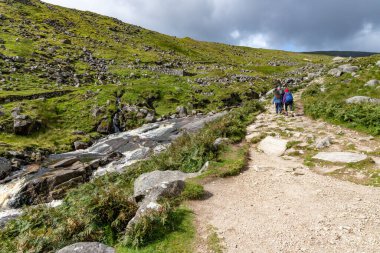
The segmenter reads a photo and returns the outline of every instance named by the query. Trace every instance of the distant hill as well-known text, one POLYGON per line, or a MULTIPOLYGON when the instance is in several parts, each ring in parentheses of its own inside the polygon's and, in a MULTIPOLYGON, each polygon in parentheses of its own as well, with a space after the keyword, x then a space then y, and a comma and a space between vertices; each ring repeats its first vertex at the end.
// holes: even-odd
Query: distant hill
POLYGON ((380 54, 380 53, 373 52, 369 52, 351 51, 314 51, 312 52, 305 52, 303 53, 311 54, 324 55, 331 56, 350 57, 355 57, 353 58, 360 57, 366 57, 378 54, 380 54))

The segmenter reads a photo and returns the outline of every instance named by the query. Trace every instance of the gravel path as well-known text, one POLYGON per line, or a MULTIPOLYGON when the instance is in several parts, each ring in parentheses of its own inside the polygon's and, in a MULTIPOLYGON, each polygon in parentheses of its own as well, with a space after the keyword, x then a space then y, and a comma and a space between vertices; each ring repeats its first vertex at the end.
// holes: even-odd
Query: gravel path
MULTIPOLYGON (((196 220, 200 241, 196 252, 212 252, 207 250, 206 239, 210 226, 214 227, 221 240, 226 252, 349 252, 380 252, 380 188, 376 188, 352 183, 323 175, 317 172, 334 170, 330 168, 317 168, 312 171, 303 165, 303 158, 285 155, 278 157, 266 154, 257 150, 257 145, 253 145, 250 152, 250 158, 249 169, 236 177, 218 180, 205 185, 205 189, 213 195, 208 200, 191 202, 190 206, 196 215, 196 220)), ((290 140, 296 139, 303 141, 309 134, 330 135, 344 130, 343 138, 337 137, 336 142, 327 150, 342 150, 347 142, 367 138, 367 141, 358 145, 358 149, 369 150, 379 147, 379 142, 367 136, 321 122, 314 122, 303 116, 292 118, 277 117, 269 111, 259 116, 255 124, 247 128, 251 134, 266 132, 276 128, 290 128, 299 130, 286 130, 292 132, 290 140)))

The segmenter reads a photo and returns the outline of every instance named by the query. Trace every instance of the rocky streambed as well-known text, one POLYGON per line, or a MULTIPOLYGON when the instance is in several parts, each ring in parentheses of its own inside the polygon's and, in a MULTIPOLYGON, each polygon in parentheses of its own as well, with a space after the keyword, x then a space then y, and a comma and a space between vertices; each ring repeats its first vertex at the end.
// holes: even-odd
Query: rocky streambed
POLYGON ((37 205, 43 203, 53 203, 52 206, 56 206, 59 200, 63 198, 67 190, 89 181, 94 177, 100 176, 110 172, 122 172, 125 167, 148 157, 153 154, 164 151, 169 145, 185 131, 190 132, 194 132, 202 128, 206 123, 214 120, 224 115, 226 113, 219 113, 211 115, 199 115, 190 117, 173 119, 161 122, 147 124, 139 128, 129 131, 116 133, 99 140, 89 148, 61 154, 55 154, 51 155, 40 164, 33 164, 25 166, 20 170, 9 176, 0 182, 0 227, 8 220, 15 217, 21 213, 20 208, 27 205, 37 205))

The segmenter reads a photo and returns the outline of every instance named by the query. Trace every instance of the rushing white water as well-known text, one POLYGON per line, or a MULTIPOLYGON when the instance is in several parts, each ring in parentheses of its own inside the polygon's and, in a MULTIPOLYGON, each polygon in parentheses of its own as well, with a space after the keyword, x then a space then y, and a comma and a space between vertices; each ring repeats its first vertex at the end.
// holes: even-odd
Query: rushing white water
POLYGON ((8 203, 12 198, 14 196, 19 192, 23 185, 25 181, 24 177, 19 179, 17 179, 5 184, 0 184, 0 210, 8 207, 8 203))
MULTIPOLYGON (((137 162, 147 158, 152 154, 156 154, 161 152, 168 148, 173 140, 181 135, 181 131, 195 131, 201 128, 204 124, 224 115, 226 113, 220 113, 212 116, 197 116, 185 118, 169 120, 164 122, 154 123, 147 124, 139 128, 125 132, 121 132, 109 135, 101 139, 87 149, 70 152, 62 154, 52 155, 47 159, 51 162, 56 162, 69 157, 75 157, 79 159, 83 158, 91 160, 100 159, 104 158, 113 153, 120 153, 124 155, 120 160, 111 162, 107 165, 100 167, 94 172, 93 177, 98 177, 110 172, 122 172, 124 168, 137 162)), ((10 182, 5 184, 0 184, 0 226, 2 220, 6 220, 11 217, 21 215, 21 210, 17 209, 10 209, 8 205, 12 199, 20 192, 24 184, 28 182, 24 175, 21 173, 19 178, 14 179, 10 182)), ((45 205, 52 208, 62 205, 62 201, 56 200, 45 205)))
POLYGON ((122 172, 123 169, 127 166, 129 166, 147 157, 149 153, 150 149, 146 147, 143 147, 136 150, 124 152, 123 155, 124 155, 120 160, 112 162, 105 166, 97 169, 94 174, 94 177, 98 177, 111 172, 122 172))

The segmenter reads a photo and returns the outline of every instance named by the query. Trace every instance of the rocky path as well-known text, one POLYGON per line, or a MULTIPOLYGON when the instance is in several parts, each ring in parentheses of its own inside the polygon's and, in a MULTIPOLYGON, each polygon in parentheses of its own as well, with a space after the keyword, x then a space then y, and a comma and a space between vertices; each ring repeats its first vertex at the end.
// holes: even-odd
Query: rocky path
MULTIPOLYGON (((207 238, 210 232, 210 227, 214 228, 220 238, 225 252, 380 252, 380 188, 371 187, 353 183, 342 179, 363 183, 368 183, 369 178, 380 171, 380 165, 374 162, 380 159, 369 152, 377 150, 380 146, 380 142, 374 138, 322 122, 310 120, 302 115, 302 108, 297 108, 296 117, 275 116, 271 110, 259 116, 256 122, 248 128, 248 139, 257 138, 264 133, 272 136, 257 144, 253 144, 250 153, 249 169, 236 177, 218 180, 205 185, 205 189, 213 195, 208 200, 191 202, 190 206, 194 210, 200 240, 197 252, 210 252, 207 246, 207 238), (315 162, 316 166, 310 168, 304 165, 311 155, 322 151, 328 153, 336 151, 347 151, 348 156, 363 155, 371 169, 354 169, 343 163, 331 163, 315 162), (340 171, 333 177, 324 174, 340 171), (322 150, 317 151, 316 145, 322 150)), ((340 153, 336 153, 335 157, 340 157, 340 153)))

